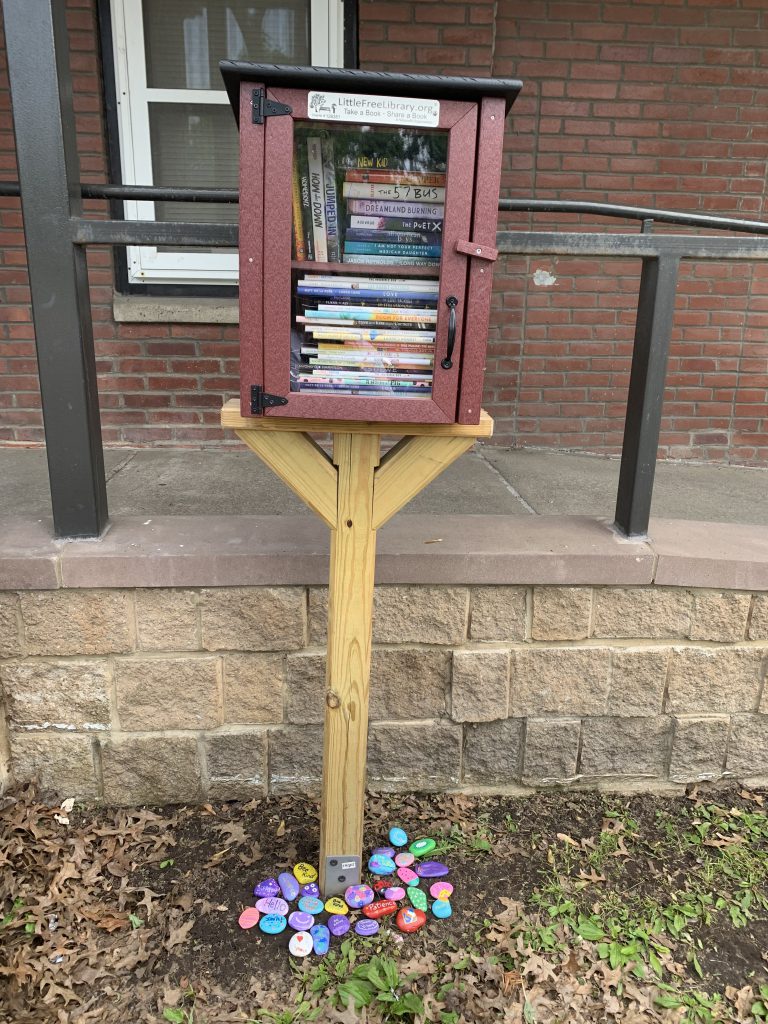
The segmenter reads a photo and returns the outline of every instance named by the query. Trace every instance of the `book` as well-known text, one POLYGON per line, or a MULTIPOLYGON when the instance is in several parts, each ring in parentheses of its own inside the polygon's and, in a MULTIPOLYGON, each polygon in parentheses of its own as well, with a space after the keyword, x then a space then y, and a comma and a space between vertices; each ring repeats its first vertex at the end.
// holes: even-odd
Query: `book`
POLYGON ((349 227, 346 231, 344 237, 346 242, 355 241, 384 242, 392 244, 427 244, 440 245, 443 237, 440 233, 421 233, 413 231, 401 231, 369 229, 358 229, 349 227))
POLYGON ((382 344, 347 341, 341 343, 326 341, 316 341, 307 337, 300 351, 316 350, 317 352, 326 351, 348 351, 352 352, 378 350, 383 353, 390 351, 398 353, 405 353, 410 352, 414 354, 425 355, 434 354, 434 342, 394 342, 390 341, 382 344))
POLYGON ((391 184, 360 182, 349 182, 345 181, 342 186, 342 194, 344 198, 355 199, 384 200, 417 203, 444 203, 446 187, 405 184, 391 184))
POLYGON ((395 288, 405 290, 432 291, 436 298, 439 291, 439 281, 431 278, 419 278, 421 279, 365 276, 359 276, 346 274, 331 274, 327 275, 317 274, 300 278, 297 283, 303 286, 314 284, 339 288, 344 287, 353 290, 357 288, 391 290, 395 288))
POLYGON ((314 243, 315 259, 319 262, 328 262, 328 254, 326 228, 324 180, 321 145, 322 139, 317 136, 307 138, 307 143, 312 229, 314 243))
POLYGON ((442 234, 443 220, 427 218, 410 218, 352 215, 347 218, 347 228, 353 230, 379 230, 401 232, 418 232, 442 234))
POLYGON ((428 186, 444 186, 446 177, 445 172, 419 172, 411 171, 351 169, 345 172, 345 180, 351 182, 364 182, 390 184, 410 184, 428 186))
POLYGON ((347 213, 351 215, 357 215, 395 217, 410 219, 422 218, 443 219, 444 213, 444 204, 420 202, 388 201, 371 199, 358 199, 350 198, 347 204, 347 213))
POLYGON ((306 257, 302 212, 301 186, 299 168, 294 160, 292 172, 292 213, 293 235, 293 250, 294 258, 298 261, 304 261, 306 257))
POLYGON ((306 325, 306 332, 311 334, 314 341, 325 340, 331 340, 375 342, 375 341, 388 342, 416 340, 423 342, 434 342, 435 332, 379 330, 373 330, 346 328, 338 328, 306 325))
POLYGON ((333 141, 332 137, 322 137, 321 150, 323 165, 323 180, 325 203, 327 253, 329 262, 340 262, 341 258, 340 231, 340 220, 339 216, 333 141))
POLYGON ((388 255, 358 254, 360 253, 348 254, 344 253, 342 259, 343 263, 355 263, 372 265, 376 264, 422 266, 439 266, 440 261, 438 258, 418 257, 404 257, 392 255, 388 255))
POLYGON ((438 257, 441 253, 442 249, 441 245, 415 245, 396 243, 361 241, 352 241, 344 243, 344 254, 351 254, 355 253, 360 254, 406 256, 438 257))
POLYGON ((306 146, 302 145, 296 148, 295 163, 298 169, 300 189, 301 209, 301 221, 304 243, 306 261, 314 261, 314 241, 312 227, 310 185, 308 165, 308 158, 306 146))
POLYGON ((385 386, 378 385, 374 386, 344 386, 318 381, 300 383, 300 391, 315 391, 321 393, 366 397, 431 397, 431 387, 402 386, 395 394, 385 386))
MULTIPOLYGON (((361 299, 387 299, 389 304, 402 298, 417 300, 421 303, 428 302, 434 298, 434 293, 413 291, 406 294, 401 292, 396 289, 392 290, 357 288, 353 291, 348 289, 329 287, 322 285, 310 285, 304 286, 297 284, 297 291, 300 296, 305 295, 309 297, 317 296, 332 298, 354 298, 357 302, 361 299)), ((388 260, 393 257, 384 257, 388 260)))
POLYGON ((305 310, 305 314, 301 319, 310 322, 323 322, 329 319, 339 320, 354 319, 360 319, 378 322, 385 322, 399 320, 407 320, 418 322, 437 321, 437 310, 423 309, 404 310, 392 307, 372 307, 346 307, 339 309, 329 309, 305 310))

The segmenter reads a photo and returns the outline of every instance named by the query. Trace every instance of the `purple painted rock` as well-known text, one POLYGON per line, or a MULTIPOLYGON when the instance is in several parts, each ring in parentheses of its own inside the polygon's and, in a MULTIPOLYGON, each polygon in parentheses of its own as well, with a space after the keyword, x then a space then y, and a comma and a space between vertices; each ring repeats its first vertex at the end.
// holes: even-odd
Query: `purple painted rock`
POLYGON ((298 903, 298 910, 312 915, 316 915, 322 913, 324 909, 324 905, 321 899, 313 897, 302 897, 298 903))
POLYGON ((416 871, 420 878, 439 878, 449 874, 449 868, 445 865, 436 861, 425 861, 417 866, 416 871))
POLYGON ((415 858, 413 854, 409 852, 400 852, 394 857, 395 863, 398 867, 410 867, 414 862, 415 858))
POLYGON ((393 859, 389 856, 381 854, 373 854, 368 862, 368 869, 371 873, 382 876, 387 875, 391 875, 397 869, 393 859))
POLYGON ((398 877, 409 886, 419 883, 419 876, 411 869, 407 867, 397 869, 397 873, 398 877))
POLYGON ((328 951, 330 943, 330 934, 328 926, 322 925, 315 925, 309 930, 313 941, 313 949, 315 953, 320 956, 325 955, 328 951))
POLYGON ((243 910, 238 920, 238 923, 241 928, 245 930, 252 928, 258 923, 260 916, 259 910, 255 907, 251 907, 249 906, 243 910))
POLYGON ((320 896, 320 891, 316 882, 311 882, 301 886, 300 893, 302 897, 307 896, 317 898, 320 896))
POLYGON ((280 891, 280 887, 275 879, 269 878, 259 882, 254 888, 253 892, 256 897, 270 897, 277 896, 280 891))
POLYGON ((374 892, 370 887, 364 884, 349 886, 345 891, 344 897, 348 905, 354 909, 359 909, 371 903, 374 898, 374 892))
POLYGON ((432 884, 429 891, 432 896, 437 900, 448 900, 455 889, 450 882, 440 881, 432 884))
POLYGON ((288 918, 288 925, 297 932, 304 931, 308 931, 314 924, 314 919, 313 915, 300 911, 293 911, 288 918))
POLYGON ((392 847, 380 847, 372 850, 372 856, 382 856, 390 858, 394 858, 395 854, 395 849, 392 847))
POLYGON ((400 931, 407 933, 411 933, 420 929, 427 922, 426 914, 421 910, 411 907, 401 908, 396 917, 396 924, 400 931))
POLYGON ((279 897, 265 897, 258 900, 256 906, 260 913, 267 914, 286 915, 288 911, 288 903, 279 897))
POLYGON ((347 933, 350 928, 350 921, 346 916, 335 914, 327 920, 327 926, 332 935, 339 937, 347 933))
POLYGON ((362 912, 365 917, 372 919, 377 919, 395 913, 398 909, 397 904, 393 901, 384 899, 376 901, 362 908, 362 912))
POLYGON ((406 897, 405 889, 399 886, 394 886, 384 890, 384 895, 386 899, 396 902, 406 897))
POLYGON ((366 918, 363 918, 356 923, 355 928, 356 933, 362 936, 370 936, 376 934, 379 930, 379 921, 366 918))
POLYGON ((299 894, 300 886, 293 874, 286 872, 282 872, 278 877, 279 886, 285 900, 291 902, 296 899, 299 894))

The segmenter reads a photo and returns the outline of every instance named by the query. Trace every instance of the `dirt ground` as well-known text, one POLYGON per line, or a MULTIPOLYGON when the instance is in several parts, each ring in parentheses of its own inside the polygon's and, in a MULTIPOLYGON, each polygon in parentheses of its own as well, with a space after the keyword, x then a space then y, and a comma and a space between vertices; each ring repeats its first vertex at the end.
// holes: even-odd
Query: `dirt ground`
POLYGON ((665 1021, 768 1021, 768 822, 762 793, 741 788, 694 790, 678 798, 552 792, 527 798, 369 795, 366 817, 366 850, 385 844, 389 826, 400 824, 412 838, 431 835, 438 841, 437 854, 450 868, 453 915, 444 922, 433 918, 415 935, 401 935, 388 918, 377 937, 333 939, 329 956, 296 961, 287 952, 289 932, 276 937, 239 929, 237 919, 257 882, 303 861, 317 863, 318 806, 308 799, 275 799, 201 807, 67 810, 27 786, 0 799, 0 1024, 167 1021, 194 1024, 257 1021, 431 1021, 440 1022, 665 1021))

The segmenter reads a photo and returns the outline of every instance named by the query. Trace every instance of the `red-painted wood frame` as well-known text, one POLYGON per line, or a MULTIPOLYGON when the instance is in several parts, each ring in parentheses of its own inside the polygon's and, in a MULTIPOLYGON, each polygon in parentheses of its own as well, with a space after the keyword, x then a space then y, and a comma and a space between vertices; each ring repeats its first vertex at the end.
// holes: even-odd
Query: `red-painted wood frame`
POLYGON ((442 257, 438 271, 440 280, 432 398, 399 398, 309 394, 290 390, 292 295, 292 267, 325 274, 331 272, 402 276, 427 276, 426 268, 366 266, 350 264, 292 263, 292 163, 294 156, 294 122, 307 119, 307 90, 268 87, 267 98, 291 106, 293 115, 267 117, 263 125, 252 125, 251 104, 256 81, 242 81, 240 92, 240 273, 241 407, 243 415, 250 416, 251 384, 261 384, 267 393, 288 397, 287 405, 268 408, 265 415, 388 422, 478 422, 486 351, 505 112, 504 99, 487 96, 479 103, 461 100, 441 100, 438 128, 449 133, 442 257), (447 371, 439 365, 446 353, 449 312, 445 299, 452 295, 458 299, 453 366, 447 371))

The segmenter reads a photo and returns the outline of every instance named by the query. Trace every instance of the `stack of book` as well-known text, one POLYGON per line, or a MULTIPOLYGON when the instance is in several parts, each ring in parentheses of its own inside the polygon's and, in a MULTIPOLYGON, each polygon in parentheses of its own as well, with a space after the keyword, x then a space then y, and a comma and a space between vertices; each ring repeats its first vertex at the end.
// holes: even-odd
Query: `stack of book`
POLYGON ((320 134, 297 138, 293 175, 293 247, 295 261, 338 262, 365 264, 438 266, 440 261, 445 197, 445 173, 400 168, 374 169, 337 166, 333 136, 320 134))
POLYGON ((303 392, 399 397, 431 397, 439 282, 425 279, 386 279, 335 274, 326 276, 308 275, 297 280, 296 293, 300 312, 296 316, 296 351, 293 367, 293 389, 303 392))

